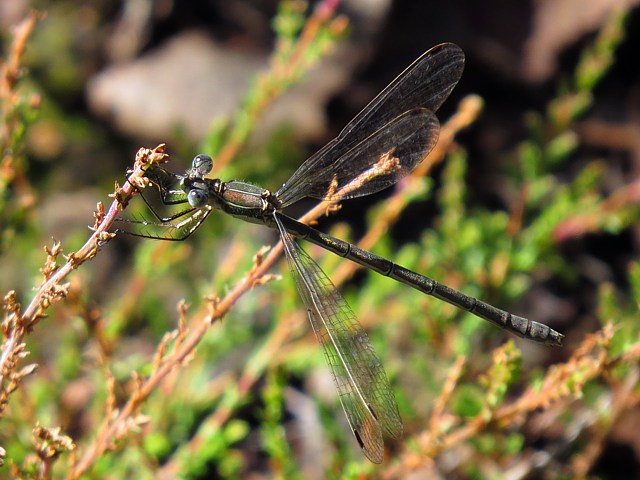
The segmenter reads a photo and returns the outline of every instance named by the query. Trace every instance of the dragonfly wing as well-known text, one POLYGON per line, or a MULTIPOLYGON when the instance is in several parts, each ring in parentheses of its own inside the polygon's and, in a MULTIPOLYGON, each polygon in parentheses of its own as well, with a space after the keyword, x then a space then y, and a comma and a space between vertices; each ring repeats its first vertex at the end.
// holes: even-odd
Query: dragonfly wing
POLYGON ((357 321, 353 312, 327 276, 306 252, 300 248, 275 216, 275 221, 279 229, 290 269, 307 310, 311 324, 332 372, 343 408, 353 432, 367 458, 378 464, 383 460, 384 446, 383 436, 398 438, 402 435, 402 424, 394 395, 381 363, 375 353, 366 333, 357 321))
MULTIPOLYGON (((426 52, 397 77, 356 116, 340 133, 336 138, 302 164, 298 169, 276 194, 286 206, 304 197, 304 189, 300 186, 306 183, 305 179, 318 175, 356 146, 379 130, 392 123, 397 118, 410 111, 424 109, 435 112, 447 98, 461 77, 464 66, 464 53, 456 44, 446 43, 432 48, 426 52)), ((376 163, 378 158, 371 158, 371 162, 376 163)))
POLYGON ((462 49, 453 43, 443 43, 430 49, 419 57, 401 73, 383 90, 341 131, 339 138, 354 135, 354 131, 359 130, 363 124, 372 125, 377 129, 402 113, 415 108, 427 108, 433 112, 437 111, 448 97, 462 76, 465 58, 462 49))
POLYGON ((329 200, 338 200, 352 198, 371 194, 387 188, 406 176, 421 162, 436 144, 439 132, 439 123, 434 113, 426 109, 414 109, 397 117, 358 144, 342 153, 340 144, 327 152, 319 152, 329 156, 340 155, 320 171, 313 171, 317 164, 310 164, 310 168, 292 177, 276 195, 283 207, 292 204, 305 197, 329 200))

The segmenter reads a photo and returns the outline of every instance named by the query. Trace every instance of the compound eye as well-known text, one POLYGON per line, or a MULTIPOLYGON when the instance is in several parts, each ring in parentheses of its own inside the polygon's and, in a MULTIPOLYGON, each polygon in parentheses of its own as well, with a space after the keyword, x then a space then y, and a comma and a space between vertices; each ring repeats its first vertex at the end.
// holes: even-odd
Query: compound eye
POLYGON ((200 154, 195 156, 192 162, 192 172, 198 176, 202 177, 209 173, 213 167, 213 159, 209 156, 204 154, 200 154))
POLYGON ((191 189, 187 195, 188 202, 192 207, 197 208, 204 206, 208 200, 208 196, 205 191, 198 189, 191 189))

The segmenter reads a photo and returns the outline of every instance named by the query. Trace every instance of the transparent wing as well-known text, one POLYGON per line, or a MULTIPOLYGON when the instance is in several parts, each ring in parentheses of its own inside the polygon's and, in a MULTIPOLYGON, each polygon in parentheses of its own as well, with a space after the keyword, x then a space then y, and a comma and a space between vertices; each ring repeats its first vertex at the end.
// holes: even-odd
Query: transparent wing
MULTIPOLYGON (((438 139, 439 123, 434 113, 425 109, 414 109, 401 115, 357 144, 329 163, 304 163, 293 176, 276 194, 283 207, 292 204, 305 197, 330 200, 339 200, 367 195, 387 188, 406 176, 419 164, 434 147, 438 139)), ((321 150, 318 155, 331 156, 339 154, 342 146, 337 145, 328 151, 321 150)))
POLYGON ((402 435, 402 424, 395 398, 381 363, 375 353, 366 333, 358 323, 354 314, 335 287, 313 259, 299 247, 286 231, 276 215, 275 221, 279 229, 290 269, 307 310, 311 324, 332 372, 343 408, 353 432, 367 458, 378 464, 383 460, 384 446, 383 436, 398 438, 402 435))
MULTIPOLYGON (((464 66, 464 54, 458 46, 450 43, 445 43, 432 48, 426 52, 397 77, 357 115, 340 133, 335 139, 301 165, 298 169, 276 194, 285 206, 293 203, 306 196, 305 189, 308 185, 308 179, 318 175, 335 162, 347 155, 350 159, 365 163, 366 159, 347 153, 366 139, 373 136, 380 130, 379 137, 387 137, 395 120, 408 112, 415 110, 427 110, 433 113, 438 109, 449 95, 461 77, 464 66)), ((427 150, 423 155, 412 163, 405 163, 412 168, 416 166, 429 151, 427 150)), ((376 190, 361 190, 360 195, 371 193, 376 190)), ((373 165, 379 160, 375 157, 368 159, 373 165)), ((398 181, 402 176, 397 174, 393 180, 398 181)), ((437 129, 429 132, 437 137, 437 129)), ((411 170, 407 168, 402 171, 407 173, 411 170)), ((393 142, 389 142, 389 148, 393 147, 393 142)))

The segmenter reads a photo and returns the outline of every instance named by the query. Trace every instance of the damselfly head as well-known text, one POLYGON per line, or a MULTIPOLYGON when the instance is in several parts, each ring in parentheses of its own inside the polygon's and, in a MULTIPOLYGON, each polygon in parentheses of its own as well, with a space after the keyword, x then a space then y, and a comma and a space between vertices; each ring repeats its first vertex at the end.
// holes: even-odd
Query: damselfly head
MULTIPOLYGON (((205 179, 200 175, 194 174, 191 170, 187 172, 187 176, 183 177, 180 182, 180 187, 186 195, 186 199, 190 206, 194 208, 199 208, 205 206, 209 199, 209 188, 207 179, 205 179)), ((196 159, 194 159, 194 167, 195 165, 196 159)))
POLYGON ((192 207, 197 208, 202 207, 207 204, 208 199, 208 195, 206 191, 196 188, 189 190, 187 196, 188 202, 192 207))
POLYGON ((188 175, 194 177, 201 178, 210 173, 213 167, 213 159, 209 156, 204 154, 200 154, 195 156, 192 162, 192 168, 188 171, 188 175))

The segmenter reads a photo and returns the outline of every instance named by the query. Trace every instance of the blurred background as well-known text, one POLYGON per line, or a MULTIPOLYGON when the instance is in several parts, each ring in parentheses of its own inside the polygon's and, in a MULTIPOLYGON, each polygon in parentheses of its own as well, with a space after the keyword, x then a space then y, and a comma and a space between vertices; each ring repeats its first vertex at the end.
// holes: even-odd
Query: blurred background
MULTIPOLYGON (((336 136, 344 125, 416 57, 439 42, 455 42, 466 52, 466 72, 437 117, 445 124, 469 94, 479 95, 484 105, 481 115, 445 147, 454 159, 437 164, 373 250, 457 288, 559 330, 567 336, 564 349, 547 349, 518 340, 512 380, 505 380, 496 408, 543 384, 546 369, 557 363, 570 364, 586 336, 612 321, 623 338, 604 354, 609 363, 573 392, 546 399, 552 416, 523 408, 520 420, 496 431, 491 423, 442 452, 420 443, 437 399, 457 357, 470 361, 448 403, 455 426, 484 412, 482 375, 500 363, 489 357, 510 335, 373 274, 357 273, 340 287, 368 331, 393 383, 406 427, 406 439, 390 445, 390 461, 377 468, 363 461, 344 421, 330 378, 283 263, 276 270, 284 279, 250 291, 203 340, 188 366, 158 389, 140 409, 150 419, 90 470, 96 478, 154 477, 259 478, 275 475, 312 477, 372 475, 407 478, 553 478, 586 474, 602 478, 640 478, 636 359, 622 362, 637 340, 639 215, 640 131, 640 0, 447 1, 353 0, 315 2, 262 0, 204 1, 137 0, 110 2, 0 0, 3 59, 8 59, 14 28, 34 9, 42 13, 28 39, 16 92, 21 101, 3 95, 3 148, 12 153, 3 183, 0 291, 16 290, 19 301, 28 303, 41 280, 42 246, 59 240, 67 254, 86 242, 98 200, 108 205, 115 181, 121 184, 138 148, 166 143, 170 170, 183 172, 197 152, 219 157, 213 173, 223 179, 239 178, 276 190, 305 158, 336 136), (307 40, 300 63, 286 56, 307 40), (289 337, 272 346, 284 327, 289 337), (412 464, 406 450, 421 458, 412 464), (315 17, 320 30, 309 33, 315 17), (624 373, 611 369, 626 362, 624 373)), ((116 404, 124 403, 132 393, 131 371, 151 374, 153 355, 163 334, 177 326, 176 304, 184 298, 196 313, 208 295, 223 296, 251 267, 254 252, 277 241, 273 232, 214 214, 196 237, 178 245, 116 237, 70 278, 70 300, 55 306, 25 341, 40 369, 12 398, 0 439, 18 466, 30 463, 29 436, 35 421, 64 429, 82 450, 88 448, 104 414, 108 395, 104 371, 108 369, 118 382, 116 404)), ((368 231, 393 191, 345 203, 339 215, 321 220, 321 229, 357 242, 368 231)), ((342 260, 307 246, 332 279, 342 260)), ((62 479, 70 470, 65 455, 53 469, 62 479)), ((294 208, 292 214, 302 214, 311 203, 294 208)))

